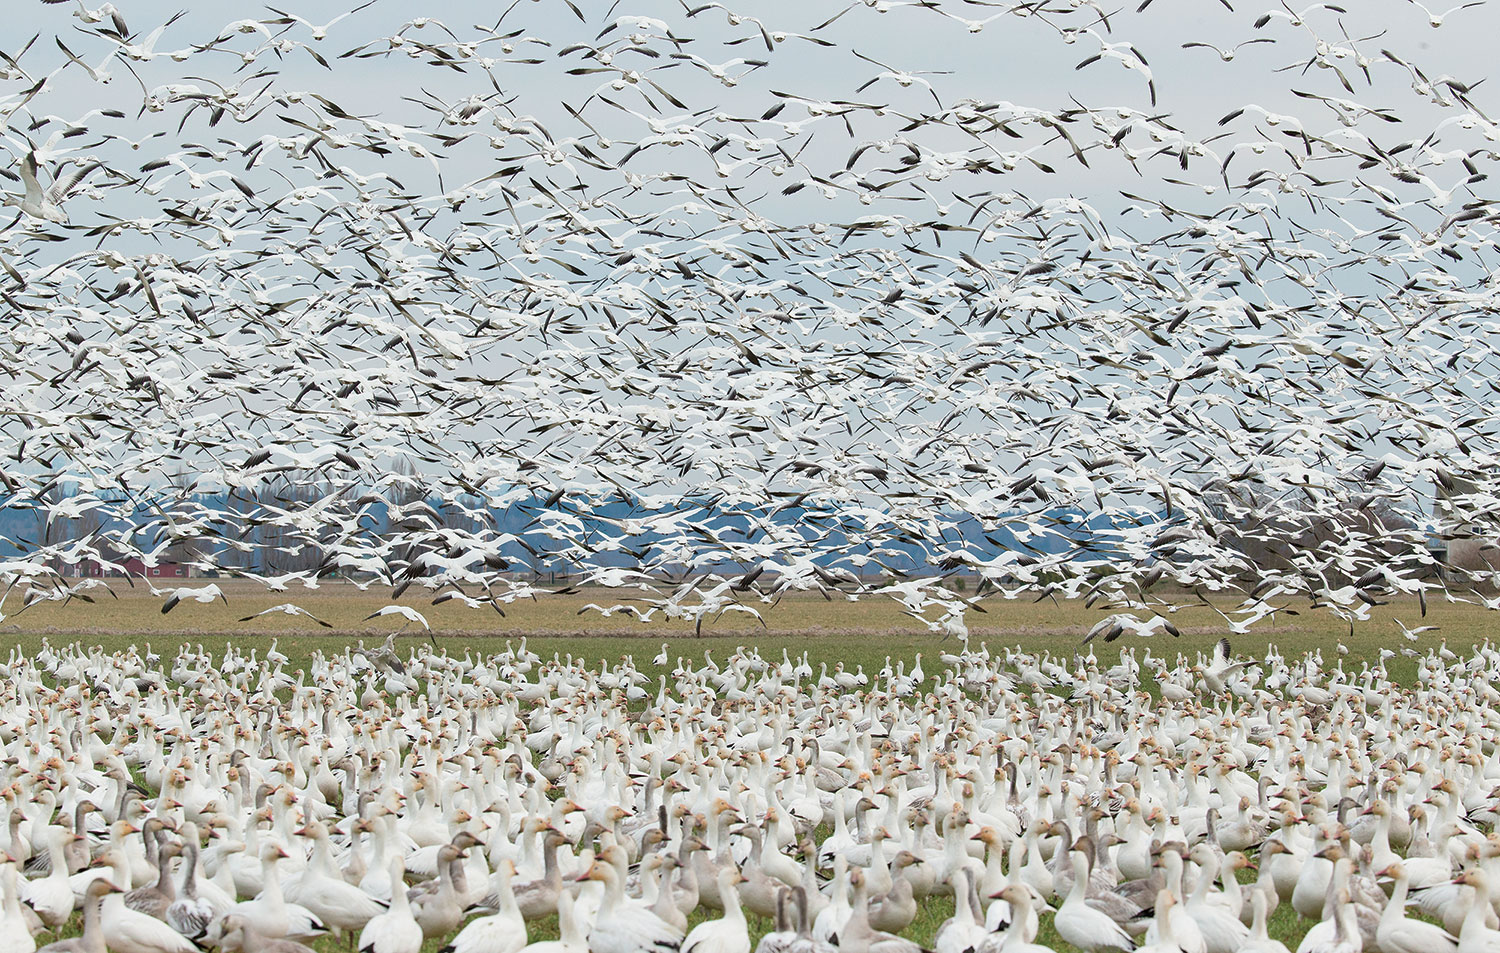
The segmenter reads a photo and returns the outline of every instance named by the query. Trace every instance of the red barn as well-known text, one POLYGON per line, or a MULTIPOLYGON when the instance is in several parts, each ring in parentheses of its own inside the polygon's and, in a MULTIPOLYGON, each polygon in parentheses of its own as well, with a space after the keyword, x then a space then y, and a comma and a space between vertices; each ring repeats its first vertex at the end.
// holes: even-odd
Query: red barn
POLYGON ((107 568, 99 563, 91 560, 84 564, 85 574, 90 577, 117 576, 123 575, 116 566, 123 567, 125 573, 133 577, 142 577, 150 579, 165 578, 188 578, 189 572, 187 565, 174 562, 160 562, 148 568, 140 558, 127 558, 107 568))

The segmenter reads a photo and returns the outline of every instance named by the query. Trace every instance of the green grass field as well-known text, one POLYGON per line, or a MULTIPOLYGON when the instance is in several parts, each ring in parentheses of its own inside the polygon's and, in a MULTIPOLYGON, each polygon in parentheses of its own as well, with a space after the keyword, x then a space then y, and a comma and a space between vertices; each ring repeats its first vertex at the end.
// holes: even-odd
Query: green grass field
MULTIPOLYGON (((628 654, 647 675, 664 673, 650 662, 665 641, 671 655, 700 659, 705 651, 720 659, 740 646, 754 647, 771 658, 807 653, 813 664, 860 666, 873 675, 889 659, 911 662, 920 651, 929 672, 938 667, 937 654, 958 649, 955 640, 944 641, 883 596, 868 596, 852 602, 799 593, 773 606, 756 604, 765 622, 731 612, 696 636, 692 625, 680 622, 639 623, 619 612, 607 618, 583 608, 591 602, 609 606, 629 593, 599 591, 546 596, 509 605, 504 616, 451 603, 439 606, 409 593, 399 603, 421 610, 432 626, 430 633, 408 625, 398 640, 398 652, 408 640, 429 641, 452 654, 496 652, 524 637, 534 652, 579 657, 591 664, 614 663, 628 654)), ((111 651, 148 644, 166 658, 185 642, 218 652, 228 643, 264 651, 273 637, 296 669, 317 652, 338 652, 362 639, 371 644, 402 628, 402 618, 364 620, 371 612, 390 603, 389 593, 340 585, 272 594, 247 584, 223 583, 229 603, 184 603, 164 617, 161 600, 145 589, 115 586, 118 598, 96 592, 94 603, 40 604, 0 622, 0 646, 34 652, 46 639, 55 645, 78 641, 111 651), (242 617, 291 601, 332 624, 327 630, 305 619, 275 614, 240 623, 242 617)), ((1351 636, 1348 623, 1322 610, 1298 605, 1299 615, 1283 615, 1232 642, 1236 655, 1263 655, 1272 642, 1289 657, 1317 649, 1331 666, 1347 648, 1346 667, 1374 661, 1381 649, 1407 647, 1394 620, 1439 626, 1412 646, 1423 652, 1443 641, 1459 653, 1491 636, 1496 618, 1482 607, 1433 602, 1424 619, 1414 598, 1372 609, 1370 620, 1357 623, 1351 636)), ((1069 656, 1082 649, 1080 638, 1106 611, 1072 602, 990 599, 968 616, 971 646, 1014 647, 1069 656)), ((1111 664, 1121 648, 1149 649, 1158 655, 1207 653, 1227 629, 1219 614, 1183 595, 1184 608, 1172 616, 1182 638, 1127 639, 1091 647, 1102 663, 1111 664)), ((906 935, 927 947, 952 910, 951 899, 929 898, 906 935)), ((1294 950, 1310 924, 1284 905, 1273 915, 1270 932, 1294 950)), ((1395 680, 1409 683, 1416 669, 1413 661, 1398 656, 1389 663, 1395 680)), ((530 940, 556 938, 555 919, 532 924, 530 940)), ((1045 917, 1039 942, 1068 952, 1045 917)), ((321 953, 347 950, 345 943, 325 938, 312 945, 321 953)), ((756 938, 771 927, 769 922, 751 919, 756 938)), ((444 941, 433 940, 423 952, 437 951, 444 941)), ((62 936, 77 933, 76 921, 62 936)))
MULTIPOLYGON (((673 655, 721 654, 739 645, 752 646, 767 654, 807 652, 813 661, 880 667, 888 656, 909 661, 920 651, 928 658, 957 646, 955 639, 942 640, 886 596, 868 595, 854 601, 799 592, 770 605, 749 599, 764 621, 734 611, 704 625, 700 637, 689 622, 660 620, 642 624, 621 611, 606 617, 586 605, 613 605, 639 595, 631 590, 602 590, 542 596, 509 604, 504 618, 491 609, 472 609, 453 601, 437 606, 410 590, 393 603, 388 592, 337 583, 273 594, 253 584, 218 581, 229 602, 182 602, 167 616, 160 612, 163 601, 138 581, 133 588, 113 579, 114 596, 95 590, 94 602, 42 603, 16 613, 14 596, 0 625, 0 646, 30 650, 46 638, 57 644, 79 640, 113 650, 149 641, 156 652, 170 652, 185 641, 215 650, 230 642, 249 648, 268 644, 272 635, 296 666, 316 651, 335 652, 360 640, 375 643, 400 630, 399 641, 426 639, 453 652, 493 652, 525 635, 534 651, 614 661, 628 653, 645 669, 664 641, 673 655), (395 603, 421 611, 432 627, 429 633, 397 616, 366 619, 373 611, 395 603), (306 619, 277 613, 242 622, 242 618, 290 601, 333 626, 325 629, 306 619)), ((1317 649, 1331 665, 1344 644, 1350 664, 1374 660, 1380 649, 1406 647, 1394 620, 1439 626, 1413 646, 1421 651, 1443 640, 1458 651, 1492 636, 1496 616, 1476 605, 1432 601, 1424 619, 1414 598, 1372 608, 1369 620, 1350 625, 1323 609, 1293 603, 1297 615, 1280 614, 1232 640, 1235 654, 1261 656, 1271 643, 1290 656, 1317 649)), ((1085 607, 1082 601, 989 598, 966 615, 972 643, 1070 655, 1081 649, 1080 639, 1109 610, 1085 607)), ((1092 644, 1097 657, 1115 659, 1120 648, 1135 646, 1169 658, 1208 650, 1227 630, 1222 616, 1186 593, 1175 598, 1184 607, 1170 616, 1183 635, 1092 644)), ((1389 664, 1398 680, 1414 666, 1400 657, 1389 664)), ((1218 608, 1228 611, 1234 602, 1225 599, 1218 608)))

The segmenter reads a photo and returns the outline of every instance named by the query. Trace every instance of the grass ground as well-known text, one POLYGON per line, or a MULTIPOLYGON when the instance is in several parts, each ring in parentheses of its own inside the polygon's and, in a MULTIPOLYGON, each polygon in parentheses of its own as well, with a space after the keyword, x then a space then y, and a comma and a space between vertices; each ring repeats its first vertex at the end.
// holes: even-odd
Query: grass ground
MULTIPOLYGON (((552 595, 507 606, 507 616, 450 603, 438 606, 410 596, 397 602, 421 610, 433 628, 430 633, 407 627, 400 638, 429 640, 454 654, 495 652, 523 637, 534 651, 613 663, 628 654, 649 675, 661 672, 650 661, 665 641, 671 654, 700 658, 705 651, 721 659, 738 646, 754 646, 768 656, 808 654, 814 664, 862 666, 872 674, 889 659, 911 662, 920 651, 930 672, 938 653, 955 649, 882 596, 833 602, 802 593, 772 606, 757 605, 765 623, 731 612, 698 634, 685 622, 640 623, 618 613, 606 618, 586 605, 613 605, 626 593, 602 591, 552 595)), ((165 617, 159 610, 164 601, 143 588, 116 587, 118 598, 101 595, 94 604, 38 605, 0 622, 0 647, 34 652, 46 639, 57 645, 77 640, 112 651, 149 642, 155 651, 168 656, 186 641, 218 652, 227 643, 264 650, 272 637, 298 668, 315 652, 337 652, 361 639, 374 642, 401 628, 401 618, 364 618, 391 601, 386 592, 361 591, 350 585, 326 585, 317 590, 270 593, 249 584, 221 583, 229 602, 182 603, 165 617), (241 622, 241 618, 284 602, 294 602, 334 626, 327 630, 305 619, 275 614, 241 622)), ((1304 606, 1233 640, 1236 655, 1263 655, 1269 643, 1291 656, 1318 649, 1330 666, 1347 649, 1346 666, 1374 661, 1381 649, 1407 646, 1394 620, 1438 626, 1414 645, 1422 651, 1442 640, 1458 652, 1492 636, 1495 616, 1470 604, 1434 603, 1423 619, 1415 599, 1373 608, 1370 620, 1350 626, 1325 611, 1304 606)), ((971 643, 1072 655, 1084 633, 1106 612, 1071 602, 991 599, 968 617, 971 643)), ((1149 647, 1156 655, 1205 652, 1226 632, 1222 617, 1204 605, 1186 607, 1172 617, 1184 635, 1093 646, 1101 662, 1113 662, 1120 647, 1149 647)), ((953 908, 947 898, 928 898, 906 935, 927 947, 953 908)), ((1271 919, 1271 933, 1294 950, 1310 925, 1284 904, 1271 919)), ((1410 682, 1415 664, 1399 656, 1390 663, 1394 679, 1410 682)), ((532 924, 531 940, 556 938, 555 919, 532 924)), ((1069 952, 1045 917, 1039 943, 1069 952)), ((312 945, 321 953, 346 951, 346 943, 325 938, 312 945)), ((752 930, 757 939, 771 924, 752 918, 752 930)), ((435 939, 424 946, 424 953, 435 953, 444 943, 435 939)), ((77 934, 76 922, 62 936, 77 934)))
MULTIPOLYGON (((362 639, 372 643, 400 630, 400 640, 429 639, 453 652, 493 652, 525 635, 534 651, 616 661, 627 653, 644 669, 665 640, 672 655, 722 654, 738 645, 755 646, 767 654, 807 652, 814 661, 879 668, 888 656, 909 661, 920 651, 931 657, 956 646, 954 639, 942 640, 885 595, 827 601, 815 594, 793 594, 773 606, 750 600, 764 620, 733 612, 704 626, 700 637, 689 622, 659 620, 643 625, 621 611, 607 617, 588 607, 629 600, 628 589, 549 595, 508 605, 504 617, 489 609, 471 609, 453 601, 435 607, 410 591, 393 603, 387 591, 360 590, 350 584, 326 584, 317 589, 270 593, 255 584, 220 581, 228 601, 184 602, 163 616, 164 597, 153 596, 140 581, 132 588, 113 580, 116 597, 96 591, 94 603, 41 604, 0 619, 0 647, 35 648, 44 637, 56 643, 80 640, 112 650, 149 641, 156 652, 171 652, 183 641, 217 649, 230 642, 254 648, 277 636, 279 649, 299 664, 315 651, 335 652, 362 639), (421 611, 432 627, 429 633, 397 616, 366 619, 376 609, 395 603, 421 611), (277 613, 239 620, 291 601, 333 626, 325 629, 306 619, 277 613)), ((1236 655, 1262 655, 1272 642, 1289 657, 1317 649, 1331 665, 1341 644, 1349 650, 1349 661, 1374 660, 1380 649, 1406 647, 1395 621, 1438 626, 1415 644, 1421 650, 1443 639, 1457 651, 1493 635, 1495 615, 1474 605, 1433 601, 1424 619, 1414 598, 1372 608, 1369 621, 1357 622, 1351 635, 1349 624, 1322 609, 1293 604, 1296 615, 1280 614, 1232 640, 1236 655)), ((1071 601, 990 598, 966 616, 972 642, 1072 655, 1083 635, 1108 611, 1071 601)), ((1183 637, 1126 638, 1113 645, 1093 644, 1098 657, 1114 659, 1119 648, 1136 644, 1164 656, 1208 650, 1227 630, 1222 616, 1185 594, 1184 607, 1171 616, 1183 637)), ((1390 664, 1399 681, 1415 667, 1398 658, 1390 664)))

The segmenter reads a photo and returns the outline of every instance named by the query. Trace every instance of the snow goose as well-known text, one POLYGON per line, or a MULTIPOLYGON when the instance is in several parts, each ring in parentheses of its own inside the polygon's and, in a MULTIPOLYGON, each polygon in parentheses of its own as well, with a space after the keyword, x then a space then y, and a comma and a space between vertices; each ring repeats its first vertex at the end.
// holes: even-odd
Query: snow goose
POLYGON ((693 928, 682 941, 680 947, 681 953, 750 953, 751 948, 747 922, 739 901, 738 892, 733 888, 742 875, 731 868, 722 868, 717 875, 720 896, 725 900, 724 914, 721 918, 704 921, 693 928))
POLYGON ((502 858, 494 873, 498 895, 498 911, 493 914, 472 919, 439 953, 515 953, 527 945, 528 936, 526 922, 511 888, 511 882, 516 870, 514 861, 502 858))
POLYGON ((1258 860, 1261 875, 1257 881, 1267 883, 1275 891, 1275 905, 1289 900, 1296 884, 1301 861, 1281 839, 1271 838, 1262 844, 1258 860))
POLYGON ((311 837, 314 843, 312 857, 307 867, 297 881, 295 888, 286 890, 286 898, 310 910, 337 936, 342 936, 344 931, 359 931, 372 918, 385 911, 386 905, 346 882, 334 864, 327 830, 320 821, 312 821, 296 832, 301 836, 311 837))
MULTIPOLYGON (((36 953, 108 953, 101 913, 102 903, 107 896, 120 892, 121 888, 106 880, 95 880, 88 885, 85 898, 83 931, 80 936, 51 943, 37 949, 36 953)), ((60 872, 66 875, 65 867, 60 867, 60 872)))
POLYGON ((1470 888, 1470 900, 1459 930, 1458 953, 1500 953, 1500 930, 1493 929, 1486 922, 1486 916, 1493 912, 1491 894, 1488 875, 1481 868, 1475 868, 1460 875, 1457 882, 1470 888))
POLYGON ((389 882, 397 888, 392 890, 390 907, 387 911, 370 919, 361 930, 357 943, 359 953, 419 953, 424 939, 422 928, 413 916, 404 889, 400 889, 405 873, 403 858, 398 854, 391 857, 388 864, 389 882))
POLYGON ((1334 863, 1323 855, 1324 849, 1335 840, 1330 837, 1327 829, 1320 826, 1317 830, 1317 837, 1309 854, 1300 866, 1294 888, 1289 899, 1297 913, 1302 917, 1314 920, 1322 919, 1325 902, 1329 892, 1329 884, 1333 874, 1334 863))
POLYGON ((125 894, 123 901, 126 907, 154 918, 164 920, 166 910, 177 897, 171 874, 171 864, 173 859, 181 855, 181 845, 171 842, 163 843, 159 833, 156 852, 158 879, 152 884, 134 889, 125 894))
POLYGON ((1380 876, 1394 877, 1394 887, 1380 919, 1376 937, 1382 953, 1439 953, 1458 950, 1458 940, 1438 925, 1409 918, 1404 914, 1409 888, 1409 879, 1403 863, 1397 860, 1376 873, 1380 876))
POLYGON ((1249 937, 1239 949, 1238 953, 1291 953, 1281 941, 1269 937, 1268 928, 1268 912, 1271 908, 1275 890, 1268 885, 1258 886, 1251 889, 1250 904, 1252 918, 1249 937))
MULTIPOLYGON (((1163 846, 1158 856, 1158 863, 1161 867, 1163 888, 1170 891, 1175 902, 1167 906, 1164 916, 1169 921, 1173 940, 1187 953, 1205 953, 1206 943, 1196 922, 1178 898, 1184 894, 1185 857, 1189 853, 1181 841, 1173 841, 1163 846)), ((1148 920, 1143 934, 1148 942, 1156 942, 1161 924, 1153 917, 1148 920)))
MULTIPOLYGON (((902 850, 894 860, 896 872, 890 889, 882 895, 870 898, 869 913, 871 926, 878 931, 897 933, 907 928, 916 917, 918 910, 918 904, 915 898, 912 883, 901 874, 908 868, 923 861, 907 850, 902 850)), ((955 875, 962 867, 954 869, 955 875)))
POLYGON ((955 872, 953 917, 943 923, 936 934, 933 945, 934 953, 974 953, 990 933, 985 928, 978 910, 979 904, 974 872, 967 868, 961 868, 955 872))
POLYGON ((1332 930, 1328 932, 1313 930, 1307 932, 1295 953, 1361 953, 1363 947, 1355 921, 1353 906, 1346 887, 1334 891, 1330 902, 1332 930))
MULTIPOLYGON (((563 834, 555 829, 543 819, 538 819, 544 831, 542 836, 543 854, 543 875, 538 879, 514 886, 513 891, 519 909, 528 921, 555 913, 562 888, 562 874, 558 859, 558 851, 567 841, 563 834)), ((492 896, 497 903, 499 897, 492 891, 481 905, 496 909, 490 902, 492 896)))
POLYGON ((851 913, 848 921, 840 932, 837 943, 840 953, 921 953, 922 948, 912 941, 895 935, 873 929, 868 918, 868 899, 863 871, 856 869, 850 873, 849 879, 854 894, 851 913))
POLYGON ((793 921, 792 905, 793 888, 784 888, 778 891, 776 913, 772 930, 763 935, 755 947, 755 953, 787 953, 798 936, 793 921))
POLYGON ((840 855, 834 860, 834 876, 830 891, 830 901, 824 909, 816 915, 811 932, 813 937, 822 942, 836 942, 839 934, 852 912, 849 900, 849 885, 850 869, 844 857, 840 855))
MULTIPOLYGON (((792 886, 800 880, 801 871, 796 863, 776 849, 773 836, 768 836, 758 827, 748 824, 737 827, 734 832, 747 837, 753 845, 749 856, 740 871, 736 892, 741 905, 760 915, 774 915, 776 893, 782 886, 792 886), (767 870, 762 864, 773 857, 772 870, 779 866, 790 865, 791 870, 783 870, 782 874, 789 874, 794 878, 790 881, 767 870)), ((718 875, 726 869, 734 869, 732 864, 719 867, 714 871, 715 891, 717 890, 718 875)), ((720 895, 720 907, 724 900, 720 895)))
POLYGON ((594 953, 676 953, 684 934, 645 908, 626 902, 623 891, 623 883, 612 863, 597 858, 579 877, 579 881, 598 881, 604 884, 604 896, 592 929, 587 938, 588 949, 594 953))
POLYGON ((1174 938, 1172 912, 1180 903, 1169 888, 1161 888, 1158 892, 1154 902, 1153 928, 1147 932, 1155 938, 1145 945, 1137 948, 1137 953, 1182 953, 1186 949, 1174 938))
POLYGON ((21 895, 47 927, 57 928, 66 922, 75 909, 75 894, 70 883, 65 856, 65 843, 79 836, 59 827, 47 829, 47 852, 51 859, 51 870, 45 877, 22 884, 21 895))
MULTIPOLYGON (((1235 953, 1249 935, 1249 930, 1238 918, 1237 910, 1230 909, 1228 905, 1210 898, 1209 891, 1219 872, 1220 864, 1216 852, 1206 843, 1199 843, 1192 849, 1191 858, 1200 866, 1200 874, 1193 890, 1182 906, 1197 925, 1204 941, 1206 953, 1235 953)), ((1232 870, 1225 878, 1234 877, 1232 870)))
MULTIPOLYGON (((102 905, 102 924, 108 938, 108 945, 112 953, 196 953, 198 948, 194 943, 175 930, 164 920, 128 907, 125 895, 109 895, 102 905)), ((166 908, 161 908, 164 916, 166 908)))
POLYGON ((184 825, 183 864, 182 881, 178 889, 176 898, 165 911, 165 919, 176 931, 191 939, 195 939, 203 935, 217 913, 214 904, 207 899, 199 896, 197 865, 200 851, 196 826, 189 822, 184 825))
POLYGON ((224 932, 219 947, 226 953, 315 953, 311 948, 301 943, 283 938, 274 938, 266 937, 256 931, 253 924, 248 918, 233 913, 225 918, 224 932))
POLYGON ((690 929, 687 914, 679 907, 674 886, 675 873, 678 862, 674 855, 657 853, 649 856, 642 861, 640 872, 643 902, 647 903, 650 910, 673 927, 685 933, 690 929))
POLYGON ((555 940, 532 943, 521 948, 521 953, 588 953, 585 930, 575 911, 575 899, 571 893, 565 890, 557 897, 557 907, 559 938, 555 940))
MULTIPOLYGON (((971 839, 984 844, 986 852, 984 868, 977 876, 976 892, 985 896, 995 893, 1011 881, 1005 871, 1005 861, 1006 849, 995 828, 983 825, 971 839)), ((1010 843, 1010 867, 1018 874, 1025 857, 1025 838, 1018 838, 1010 843)))
POLYGON ((1221 850, 1228 852, 1249 850, 1263 841, 1268 831, 1265 821, 1251 814, 1251 798, 1242 795, 1238 800, 1235 812, 1231 817, 1221 819, 1212 827, 1212 835, 1221 850))
POLYGON ((991 931, 985 941, 978 949, 977 953, 996 953, 1002 949, 1006 953, 1040 953, 1051 949, 1033 943, 1039 931, 1038 908, 1046 906, 1035 890, 1025 883, 1013 883, 1005 886, 990 898, 1010 908, 1009 920, 1000 931, 991 931))
POLYGON ((0 865, 0 953, 34 953, 36 946, 33 936, 33 930, 23 914, 18 892, 18 879, 14 864, 7 861, 0 865))
POLYGON ((814 938, 812 930, 813 921, 809 908, 809 897, 807 888, 800 886, 792 890, 796 937, 787 949, 787 953, 836 953, 836 947, 832 944, 814 938))
MULTIPOLYGON (((326 932, 326 927, 316 915, 302 905, 287 902, 283 893, 276 865, 288 853, 276 844, 268 843, 261 847, 262 889, 254 899, 236 904, 229 912, 242 916, 249 922, 254 933, 271 938, 287 938, 299 941, 326 932)), ((208 936, 212 941, 219 936, 222 928, 222 920, 209 930, 208 936)))

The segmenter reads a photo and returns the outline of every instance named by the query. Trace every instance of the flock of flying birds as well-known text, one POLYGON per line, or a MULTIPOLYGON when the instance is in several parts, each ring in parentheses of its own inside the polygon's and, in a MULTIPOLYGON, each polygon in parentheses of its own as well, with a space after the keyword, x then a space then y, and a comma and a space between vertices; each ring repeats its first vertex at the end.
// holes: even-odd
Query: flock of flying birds
POLYGON ((1479 46, 1490 11, 1477 2, 1438 12, 1409 1, 1374 7, 1199 5, 1188 22, 1164 0, 1119 8, 1094 0, 858 0, 842 7, 768 7, 752 17, 717 2, 520 3, 410 19, 411 6, 373 0, 334 17, 273 7, 226 24, 210 9, 144 22, 140 7, 73 1, 32 5, 14 18, 0 62, 6 220, 0 223, 0 443, 4 506, 36 517, 0 564, 7 595, 73 599, 79 567, 185 551, 194 565, 286 587, 339 577, 499 608, 536 590, 516 574, 515 545, 579 571, 582 583, 659 589, 661 615, 702 620, 807 588, 842 597, 883 588, 937 629, 958 630, 969 607, 950 577, 979 575, 985 595, 1089 596, 1120 610, 1106 635, 1163 627, 1157 584, 1244 596, 1230 623, 1242 627, 1306 596, 1353 620, 1397 592, 1480 598, 1497 511, 1494 402, 1497 209, 1488 178, 1500 141, 1486 86, 1441 44, 1479 46), (1480 548, 1471 564, 1439 573, 1432 541, 1480 548), (494 514, 519 503, 534 515, 520 534, 499 527, 494 514), (896 555, 916 551, 923 567, 898 574, 896 555))

